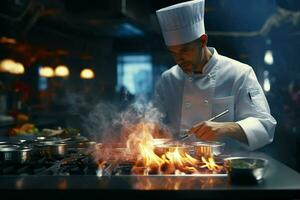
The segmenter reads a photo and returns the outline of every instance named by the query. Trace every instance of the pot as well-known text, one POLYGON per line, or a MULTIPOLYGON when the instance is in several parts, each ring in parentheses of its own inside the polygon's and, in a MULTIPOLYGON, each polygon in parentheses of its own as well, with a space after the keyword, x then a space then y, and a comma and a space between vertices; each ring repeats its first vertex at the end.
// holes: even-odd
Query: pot
POLYGON ((50 141, 43 141, 36 144, 35 143, 35 147, 37 147, 38 151, 38 153, 42 156, 49 158, 62 158, 66 155, 67 151, 67 144, 62 142, 50 141))
POLYGON ((30 162, 31 154, 31 149, 26 147, 22 147, 17 145, 8 145, 4 146, 4 145, 0 147, 0 163, 3 164, 20 164, 27 163, 29 160, 30 162))
POLYGON ((65 142, 67 144, 68 148, 78 148, 82 149, 83 148, 87 148, 94 147, 96 144, 97 143, 93 141, 89 141, 88 139, 71 139, 65 142))
POLYGON ((191 145, 176 143, 165 143, 167 144, 163 144, 155 145, 154 150, 155 154, 159 155, 157 156, 162 156, 164 154, 168 152, 174 152, 176 149, 182 155, 186 154, 184 153, 190 154, 191 149, 192 151, 192 147, 191 145))
POLYGON ((201 141, 197 142, 193 142, 192 145, 194 148, 194 156, 198 158, 205 157, 205 158, 218 156, 222 154, 224 150, 225 143, 220 142, 216 141, 201 141))

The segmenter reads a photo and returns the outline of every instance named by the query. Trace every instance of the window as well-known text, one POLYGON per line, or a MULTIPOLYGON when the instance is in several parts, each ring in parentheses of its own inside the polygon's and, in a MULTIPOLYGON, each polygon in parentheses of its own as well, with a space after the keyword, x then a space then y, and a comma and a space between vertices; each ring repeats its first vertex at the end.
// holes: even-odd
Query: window
MULTIPOLYGON (((39 75, 38 83, 38 87, 39 91, 42 91, 47 90, 48 86, 47 78, 45 77, 43 77, 39 75)), ((39 68, 38 67, 39 73, 42 67, 40 67, 39 68)))
POLYGON ((132 94, 138 96, 143 96, 147 98, 151 94, 152 90, 153 83, 152 62, 150 55, 122 55, 118 57, 117 76, 117 92, 119 92, 122 88, 128 90, 132 94))

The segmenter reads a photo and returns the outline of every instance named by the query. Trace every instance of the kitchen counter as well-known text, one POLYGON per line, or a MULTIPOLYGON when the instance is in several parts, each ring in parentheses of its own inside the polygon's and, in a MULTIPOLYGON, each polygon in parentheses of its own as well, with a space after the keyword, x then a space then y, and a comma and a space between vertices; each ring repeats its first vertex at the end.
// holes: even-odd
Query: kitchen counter
POLYGON ((32 199, 54 199, 58 197, 81 197, 90 196, 94 199, 107 194, 112 198, 120 195, 124 197, 129 195, 130 199, 165 199, 170 197, 174 199, 233 199, 295 199, 300 198, 300 174, 278 161, 264 154, 254 154, 269 159, 269 166, 266 172, 264 181, 254 185, 234 185, 229 182, 227 177, 209 177, 175 176, 113 176, 109 177, 85 176, 0 176, 0 191, 1 195, 6 194, 11 198, 21 198, 28 195, 32 199))

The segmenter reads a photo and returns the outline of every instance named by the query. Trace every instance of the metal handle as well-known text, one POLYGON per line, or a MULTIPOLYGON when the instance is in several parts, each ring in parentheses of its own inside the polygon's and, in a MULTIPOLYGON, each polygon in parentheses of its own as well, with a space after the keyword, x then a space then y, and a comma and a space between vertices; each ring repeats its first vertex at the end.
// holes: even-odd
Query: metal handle
POLYGON ((228 113, 229 111, 230 110, 226 110, 221 113, 215 116, 208 120, 208 121, 212 121, 228 113))

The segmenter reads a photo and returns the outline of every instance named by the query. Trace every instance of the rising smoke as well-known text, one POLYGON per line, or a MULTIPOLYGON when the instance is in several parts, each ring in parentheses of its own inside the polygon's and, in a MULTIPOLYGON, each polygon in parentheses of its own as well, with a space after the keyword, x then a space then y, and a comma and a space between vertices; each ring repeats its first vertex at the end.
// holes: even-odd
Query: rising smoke
POLYGON ((154 137, 170 136, 167 134, 170 132, 168 126, 163 123, 163 119, 164 115, 154 106, 152 102, 144 102, 138 100, 128 105, 125 109, 120 109, 118 105, 106 102, 99 102, 92 110, 84 120, 84 128, 87 132, 90 138, 105 143, 112 143, 117 141, 121 142, 125 142, 127 137, 137 124, 142 123, 153 123, 157 128, 154 137))

